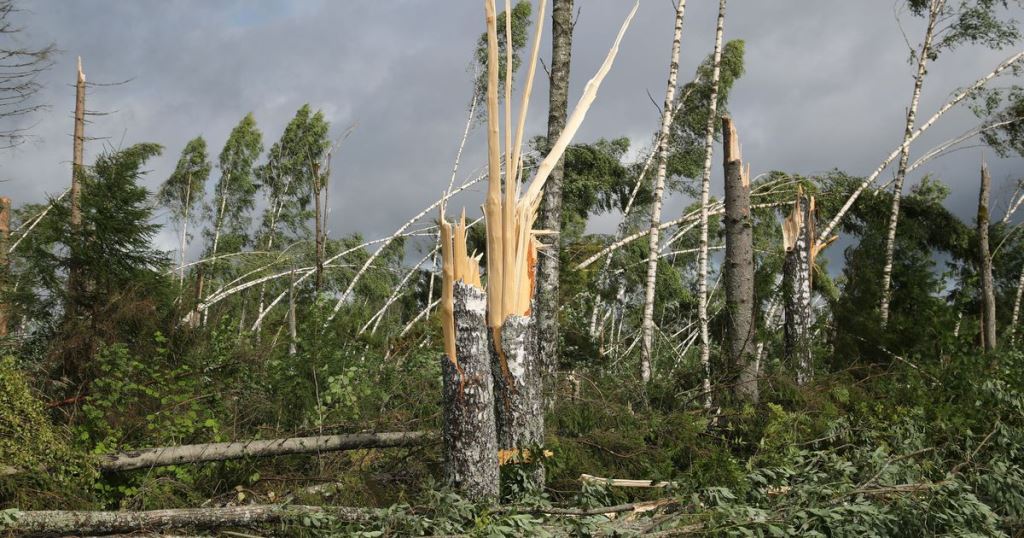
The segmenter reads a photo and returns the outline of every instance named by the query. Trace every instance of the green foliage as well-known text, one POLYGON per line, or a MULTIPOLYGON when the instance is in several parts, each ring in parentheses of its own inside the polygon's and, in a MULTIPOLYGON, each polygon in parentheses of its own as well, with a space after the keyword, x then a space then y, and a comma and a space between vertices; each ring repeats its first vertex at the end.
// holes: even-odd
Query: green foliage
MULTIPOLYGON (((528 0, 518 0, 512 8, 511 29, 511 35, 506 37, 506 28, 507 14, 504 10, 497 14, 496 20, 498 51, 498 62, 499 100, 504 99, 504 89, 506 82, 507 44, 510 36, 512 47, 512 71, 513 75, 517 72, 521 62, 520 55, 527 42, 527 34, 531 20, 532 8, 532 2, 528 0)), ((474 82, 474 94, 479 104, 478 108, 483 114, 487 88, 487 35, 485 31, 479 38, 475 52, 475 66, 476 78, 474 82)))
POLYGON ((41 403, 30 390, 29 383, 13 358, 0 358, 0 507, 14 505, 22 508, 41 507, 60 507, 89 501, 88 496, 83 494, 81 485, 93 477, 95 471, 83 455, 74 451, 65 430, 51 423, 41 403))
POLYGON ((157 194, 157 201, 162 205, 170 209, 173 215, 179 219, 185 219, 187 215, 190 220, 196 216, 191 212, 196 206, 201 205, 204 196, 205 184, 210 174, 212 168, 207 152, 207 144, 201 135, 188 142, 183 150, 173 173, 163 184, 157 194))
POLYGON ((249 212, 254 206, 258 185, 255 181, 254 164, 263 150, 262 135, 253 116, 250 112, 233 128, 226 143, 219 156, 219 167, 221 176, 215 188, 212 204, 205 208, 213 223, 212 230, 206 230, 208 244, 213 245, 216 236, 221 235, 217 239, 218 247, 210 253, 234 252, 246 243, 250 221, 249 212))

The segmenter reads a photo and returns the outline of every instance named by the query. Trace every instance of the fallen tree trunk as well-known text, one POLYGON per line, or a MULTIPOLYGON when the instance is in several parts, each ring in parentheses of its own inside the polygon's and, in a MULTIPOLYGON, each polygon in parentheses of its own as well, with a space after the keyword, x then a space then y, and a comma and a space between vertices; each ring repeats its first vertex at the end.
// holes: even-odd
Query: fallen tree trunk
POLYGON ((13 512, 14 519, 0 527, 0 532, 20 536, 62 536, 103 535, 141 532, 172 528, 186 528, 207 529, 221 527, 246 527, 261 524, 286 522, 308 516, 322 516, 345 522, 357 522, 368 521, 378 514, 379 510, 360 508, 271 504, 225 507, 174 509, 146 511, 37 511, 13 512))
POLYGON ((425 431, 347 434, 216 443, 197 444, 143 449, 102 455, 98 467, 103 471, 119 471, 187 463, 197 463, 256 457, 263 457, 331 451, 339 451, 372 448, 385 448, 424 445, 436 439, 436 433, 425 431))

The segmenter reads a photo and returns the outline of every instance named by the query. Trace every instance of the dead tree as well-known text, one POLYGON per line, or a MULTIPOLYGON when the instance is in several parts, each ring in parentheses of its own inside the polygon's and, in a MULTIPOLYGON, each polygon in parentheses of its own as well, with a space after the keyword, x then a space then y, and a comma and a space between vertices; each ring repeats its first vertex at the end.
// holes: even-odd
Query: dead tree
POLYGON ((978 267, 980 275, 982 298, 982 339, 984 351, 991 351, 996 349, 996 330, 997 326, 996 317, 996 309, 992 269, 992 258, 989 246, 989 214, 988 210, 990 185, 990 176, 987 165, 983 163, 981 169, 981 179, 977 217, 978 249, 978 267))
POLYGON ((642 325, 642 334, 641 379, 645 384, 651 379, 652 369, 654 321, 653 321, 662 203, 667 168, 669 136, 673 117, 673 110, 676 100, 676 81, 678 71, 682 30, 686 4, 685 0, 680 0, 677 6, 666 93, 662 112, 661 125, 656 152, 658 156, 657 176, 654 183, 653 200, 651 206, 651 219, 649 235, 649 251, 642 325))
MULTIPOLYGON (((86 81, 82 66, 81 59, 79 56, 77 67, 76 92, 76 102, 74 118, 73 152, 71 185, 70 192, 70 221, 72 233, 76 235, 81 231, 81 210, 80 206, 81 192, 81 182, 85 173, 84 162, 84 141, 86 81)), ((77 261, 70 265, 68 280, 68 291, 71 298, 70 304, 74 304, 74 299, 78 293, 78 288, 81 284, 77 261)))
POLYGON ((497 438, 495 423, 493 381, 486 323, 486 298, 480 282, 478 262, 466 254, 465 217, 453 228, 445 219, 442 205, 441 232, 442 270, 442 295, 440 307, 446 354, 442 358, 443 474, 448 484, 470 498, 495 501, 499 493, 499 474, 497 438))
POLYGON ((724 268, 727 319, 726 324, 729 359, 737 374, 734 392, 739 399, 754 402, 758 401, 756 346, 755 342, 756 330, 754 307, 754 272, 753 223, 750 211, 750 188, 749 165, 745 170, 741 156, 739 138, 731 119, 727 116, 722 116, 725 180, 725 215, 724 219, 726 248, 724 268))

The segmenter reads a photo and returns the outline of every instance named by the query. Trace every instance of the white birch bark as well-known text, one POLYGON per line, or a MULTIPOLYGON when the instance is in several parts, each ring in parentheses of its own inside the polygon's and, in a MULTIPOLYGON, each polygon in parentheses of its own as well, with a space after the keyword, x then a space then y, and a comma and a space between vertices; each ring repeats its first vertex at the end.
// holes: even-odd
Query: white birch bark
POLYGON ((880 308, 880 317, 883 328, 888 322, 891 297, 891 279, 894 255, 896 233, 899 216, 903 183, 907 172, 909 156, 910 139, 913 134, 923 83, 927 73, 927 66, 932 50, 932 39, 945 0, 931 0, 929 10, 929 18, 924 40, 917 54, 918 63, 911 103, 906 118, 904 137, 900 150, 899 161, 893 188, 893 196, 885 246, 885 261, 883 267, 880 308))
POLYGON ((710 186, 711 172, 715 127, 718 120, 717 113, 718 92, 726 0, 720 0, 715 42, 709 111, 705 141, 705 159, 701 187, 700 226, 700 236, 698 258, 698 315, 701 345, 700 352, 700 360, 703 371, 703 392, 705 396, 704 404, 705 408, 711 409, 712 399, 710 377, 710 349, 709 320, 707 311, 708 299, 708 290, 707 283, 709 258, 708 253, 710 186))
POLYGON ((664 186, 666 175, 668 152, 668 140, 672 122, 681 44, 682 29, 686 4, 685 0, 679 0, 676 12, 667 86, 662 113, 662 119, 657 149, 658 157, 658 168, 654 187, 649 236, 649 253, 642 326, 643 342, 641 362, 641 381, 646 384, 652 378, 653 333, 654 323, 653 319, 654 301, 658 260, 657 256, 664 186))

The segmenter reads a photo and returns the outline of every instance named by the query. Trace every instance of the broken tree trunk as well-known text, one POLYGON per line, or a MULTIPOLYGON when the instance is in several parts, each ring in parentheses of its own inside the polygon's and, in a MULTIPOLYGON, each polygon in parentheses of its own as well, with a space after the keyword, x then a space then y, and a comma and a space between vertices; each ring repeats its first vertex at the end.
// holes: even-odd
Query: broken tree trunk
POLYGON ((651 380, 652 372, 654 322, 653 321, 662 203, 667 167, 669 137, 676 94, 676 82, 679 64, 682 29, 685 12, 686 0, 680 0, 677 6, 666 93, 662 111, 661 126, 656 150, 658 157, 658 166, 654 187, 649 235, 649 251, 642 324, 641 380, 645 384, 651 380))
POLYGON ((981 170, 981 180, 977 218, 978 248, 978 261, 981 283, 983 314, 982 320, 983 324, 982 331, 985 351, 993 351, 996 347, 996 308, 992 269, 992 258, 989 246, 989 214, 988 209, 990 185, 990 176, 987 166, 983 162, 981 170))
POLYGON ((161 466, 231 460, 236 459, 374 448, 385 448, 423 445, 433 441, 436 435, 431 432, 417 431, 411 432, 368 433, 332 435, 200 444, 144 449, 101 455, 98 466, 101 471, 122 471, 161 466))
POLYGON ((784 345, 785 355, 791 366, 795 368, 797 383, 804 386, 812 377, 812 360, 810 334, 811 314, 811 286, 812 250, 814 231, 813 196, 806 204, 802 191, 798 191, 797 197, 792 211, 783 224, 783 238, 785 250, 785 259, 783 269, 783 289, 785 318, 784 333, 784 345))
POLYGON ((755 341, 756 325, 754 317, 754 272, 753 225, 750 209, 750 186, 749 169, 744 170, 738 136, 730 117, 722 116, 725 178, 725 232, 726 248, 724 268, 727 318, 726 324, 729 359, 737 374, 733 391, 739 399, 757 403, 758 397, 756 347, 755 341))
MULTIPOLYGON (((77 67, 76 92, 76 103, 74 115, 73 154, 70 194, 70 221, 72 233, 77 235, 81 228, 81 209, 80 205, 81 193, 81 184, 84 174, 84 153, 85 97, 86 83, 80 56, 77 67)), ((69 295, 68 307, 72 307, 75 303, 75 299, 79 294, 79 288, 81 281, 78 261, 72 255, 72 262, 69 268, 67 287, 69 295)), ((73 307, 68 309, 73 311, 73 307)))
MULTIPOLYGON (((534 316, 510 316, 503 323, 500 332, 502 353, 492 352, 492 368, 496 392, 495 411, 498 446, 499 450, 510 451, 536 450, 544 444, 543 381, 542 364, 535 359, 537 351, 537 326, 534 316)), ((543 465, 531 465, 530 474, 535 484, 543 486, 545 477, 543 465)), ((492 351, 497 349, 498 342, 492 342, 492 351)))
POLYGON ((450 307, 453 319, 454 345, 454 357, 450 353, 442 358, 443 402, 443 474, 447 483, 469 498, 476 499, 496 500, 499 493, 499 469, 494 404, 493 381, 485 316, 486 308, 486 295, 478 287, 462 282, 454 282, 448 305, 442 303, 443 316, 450 307))
POLYGON ((285 522, 301 522, 303 516, 325 516, 341 522, 364 522, 379 516, 380 510, 334 506, 327 507, 313 506, 272 504, 222 507, 172 509, 145 511, 13 511, 13 521, 0 523, 0 533, 22 536, 73 536, 147 532, 172 528, 208 529, 223 527, 242 527, 285 522))

